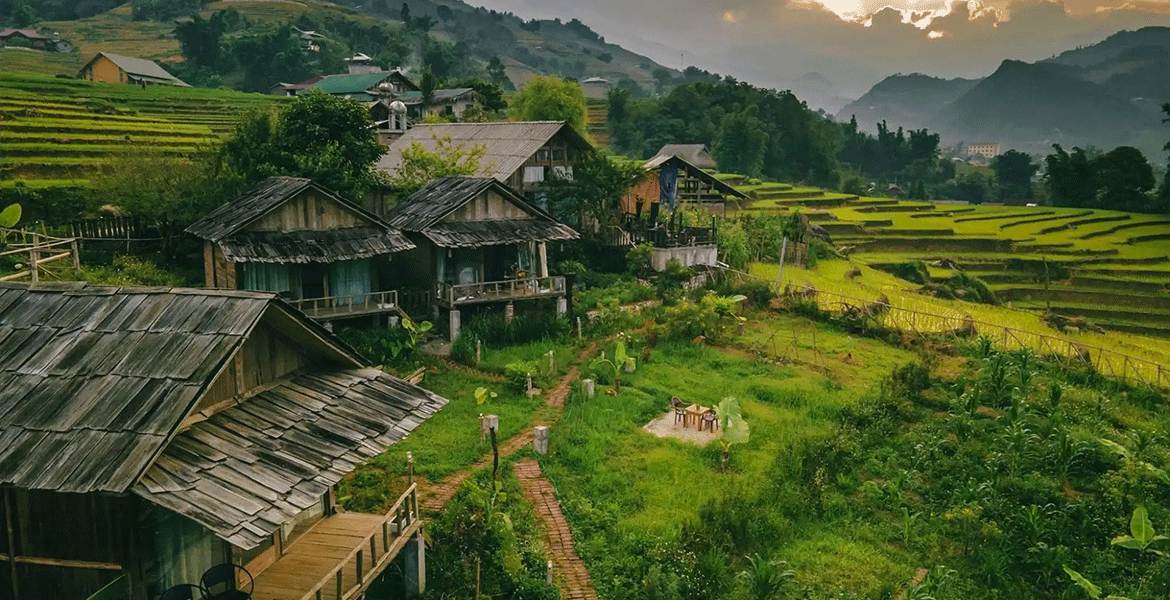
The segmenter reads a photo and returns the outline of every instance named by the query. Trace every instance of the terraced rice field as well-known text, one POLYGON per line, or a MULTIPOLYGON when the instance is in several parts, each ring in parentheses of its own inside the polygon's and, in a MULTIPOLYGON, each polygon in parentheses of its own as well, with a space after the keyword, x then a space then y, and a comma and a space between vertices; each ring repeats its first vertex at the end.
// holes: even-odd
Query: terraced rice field
POLYGON ((0 187, 8 187, 19 181, 30 187, 50 187, 54 181, 68 186, 86 180, 113 155, 130 151, 147 151, 176 155, 190 155, 206 151, 220 136, 232 129, 241 112, 280 101, 276 97, 219 90, 152 86, 145 89, 127 85, 105 84, 32 74, 1 71, 0 76, 0 187))
POLYGON ((803 277, 819 289, 858 294, 870 300, 885 292, 893 301, 940 310, 973 314, 974 319, 1060 336, 1040 319, 1044 312, 1081 317, 1110 331, 1105 334, 1086 332, 1071 335, 1075 342, 1109 348, 1170 366, 1170 216, 1066 208, 944 204, 849 196, 828 192, 768 197, 791 190, 780 184, 747 187, 759 198, 743 209, 742 214, 783 214, 800 211, 825 228, 837 245, 847 251, 850 262, 831 261, 815 271, 792 270, 793 278, 803 277), (1005 305, 1001 308, 933 298, 914 292, 918 286, 866 266, 879 267, 915 260, 925 260, 933 278, 944 279, 956 274, 951 265, 984 279, 1005 305), (862 265, 864 275, 853 282, 844 278, 845 270, 862 265))

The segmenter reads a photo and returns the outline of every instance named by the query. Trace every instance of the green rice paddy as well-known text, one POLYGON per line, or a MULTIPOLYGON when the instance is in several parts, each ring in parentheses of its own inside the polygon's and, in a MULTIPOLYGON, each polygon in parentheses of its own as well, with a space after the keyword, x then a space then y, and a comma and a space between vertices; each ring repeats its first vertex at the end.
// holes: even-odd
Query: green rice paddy
MULTIPOLYGON (((792 188, 781 184, 751 185, 750 193, 757 199, 743 207, 739 214, 752 215, 803 213, 833 236, 834 243, 846 252, 849 260, 824 262, 813 270, 785 267, 785 282, 812 284, 818 289, 873 301, 884 293, 895 306, 946 316, 948 328, 964 313, 979 321, 1035 332, 1148 360, 1158 365, 1170 365, 1170 220, 1166 216, 1068 208, 949 204, 849 196, 827 192, 798 197, 788 195, 792 188), (983 279, 1004 303, 999 307, 935 298, 918 293, 919 286, 883 272, 879 267, 916 260, 926 261, 932 278, 941 280, 955 275, 952 265, 983 279), (1084 318, 1107 331, 1103 334, 1090 331, 1061 333, 1048 326, 1041 318, 1045 312, 1084 318), (858 266, 862 276, 847 280, 845 272, 858 266)), ((755 265, 752 272, 775 280, 776 265, 755 265)))

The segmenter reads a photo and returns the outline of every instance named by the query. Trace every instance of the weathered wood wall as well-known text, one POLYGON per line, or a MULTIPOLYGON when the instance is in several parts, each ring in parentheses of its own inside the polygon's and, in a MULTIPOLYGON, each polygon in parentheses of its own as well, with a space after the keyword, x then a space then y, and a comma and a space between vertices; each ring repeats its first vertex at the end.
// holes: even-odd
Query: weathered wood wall
MULTIPOLYGON (((4 491, 11 509, 13 546, 11 554, 45 564, 18 563, 15 568, 20 600, 62 599, 85 598, 122 574, 121 566, 129 566, 128 573, 141 580, 134 554, 134 521, 128 499, 96 494, 66 494, 50 492, 8 489, 4 491)), ((5 575, 0 590, 0 598, 13 598, 10 563, 0 570, 5 575)))
POLYGON ((228 400, 240 394, 271 382, 289 373, 312 363, 312 358, 290 343, 265 319, 247 339, 230 361, 226 368, 212 384, 195 409, 199 411, 228 400))
POLYGON ((489 189, 461 207, 442 220, 446 222, 470 222, 492 220, 525 219, 531 216, 527 211, 502 197, 499 193, 489 189))
POLYGON ((307 189, 294 198, 286 202, 268 214, 258 219, 246 228, 251 231, 278 231, 283 232, 305 230, 323 230, 353 227, 368 224, 361 216, 334 200, 322 195, 311 189, 307 189))
POLYGON ((238 268, 236 264, 227 260, 221 248, 209 241, 204 241, 204 248, 205 287, 223 289, 238 289, 238 268))
POLYGON ((227 562, 230 558, 229 546, 210 531, 191 520, 172 512, 141 501, 143 509, 142 527, 144 531, 153 533, 143 553, 146 588, 151 597, 156 597, 163 591, 175 585, 187 583, 197 584, 202 574, 210 567, 227 562))

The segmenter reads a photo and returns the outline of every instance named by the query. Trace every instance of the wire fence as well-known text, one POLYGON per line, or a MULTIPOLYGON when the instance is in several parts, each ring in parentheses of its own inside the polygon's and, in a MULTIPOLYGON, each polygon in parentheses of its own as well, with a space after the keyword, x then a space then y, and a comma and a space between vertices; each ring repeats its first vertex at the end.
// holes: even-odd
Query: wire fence
MULTIPOLYGON (((966 314, 938 314, 900 306, 884 295, 876 301, 863 299, 818 289, 811 285, 787 284, 780 290, 776 282, 768 281, 781 297, 799 301, 814 302, 820 310, 838 317, 852 317, 863 324, 868 321, 885 328, 896 329, 909 336, 936 341, 940 338, 949 338, 956 342, 984 335, 998 348, 1009 351, 1027 348, 1051 358, 1068 367, 1091 366, 1102 375, 1131 385, 1142 385, 1161 390, 1170 389, 1170 367, 1151 361, 1097 346, 1047 334, 977 320, 966 314)), ((724 271, 743 279, 769 281, 744 272, 728 269, 724 271)))

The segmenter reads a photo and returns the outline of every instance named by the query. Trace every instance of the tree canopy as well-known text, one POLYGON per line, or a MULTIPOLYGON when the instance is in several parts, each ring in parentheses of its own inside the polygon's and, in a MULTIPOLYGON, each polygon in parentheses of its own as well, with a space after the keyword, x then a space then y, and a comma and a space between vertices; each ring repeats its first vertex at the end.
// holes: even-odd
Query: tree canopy
POLYGON ((549 204, 550 211, 556 219, 578 226, 584 216, 604 225, 612 222, 620 213, 620 200, 638 180, 647 174, 637 162, 616 159, 594 152, 588 154, 575 166, 571 178, 552 178, 547 182, 545 191, 549 204))
POLYGON ((284 175, 308 177, 327 187, 349 195, 359 195, 377 182, 372 166, 385 152, 385 148, 379 144, 368 111, 362 103, 316 91, 304 95, 278 109, 263 110, 248 114, 240 122, 233 133, 225 139, 216 156, 219 169, 227 176, 249 184, 274 175, 284 175))
POLYGON ((586 135, 586 100, 584 92, 578 83, 550 76, 540 76, 533 79, 519 89, 512 98, 509 113, 512 119, 522 121, 567 121, 580 135, 586 135))
POLYGON ((395 175, 389 177, 389 183, 401 197, 407 196, 421 188, 434 178, 450 176, 473 176, 481 170, 481 161, 486 151, 486 146, 480 145, 454 144, 449 136, 441 136, 433 135, 436 146, 435 151, 428 151, 422 144, 414 143, 402 151, 402 161, 395 175))
POLYGON ((1033 195, 1031 179, 1040 168, 1028 154, 1014 150, 1009 150, 993 158, 990 165, 995 174, 1001 200, 1012 200, 1031 199, 1033 195))
POLYGON ((1119 147, 1105 154, 1075 147, 1071 153, 1054 144, 1054 152, 1045 158, 1046 169, 1044 175, 1045 184, 1052 205, 1082 208, 1102 208, 1138 212, 1167 212, 1167 203, 1153 192, 1156 182, 1152 167, 1140 151, 1132 147, 1119 147))

